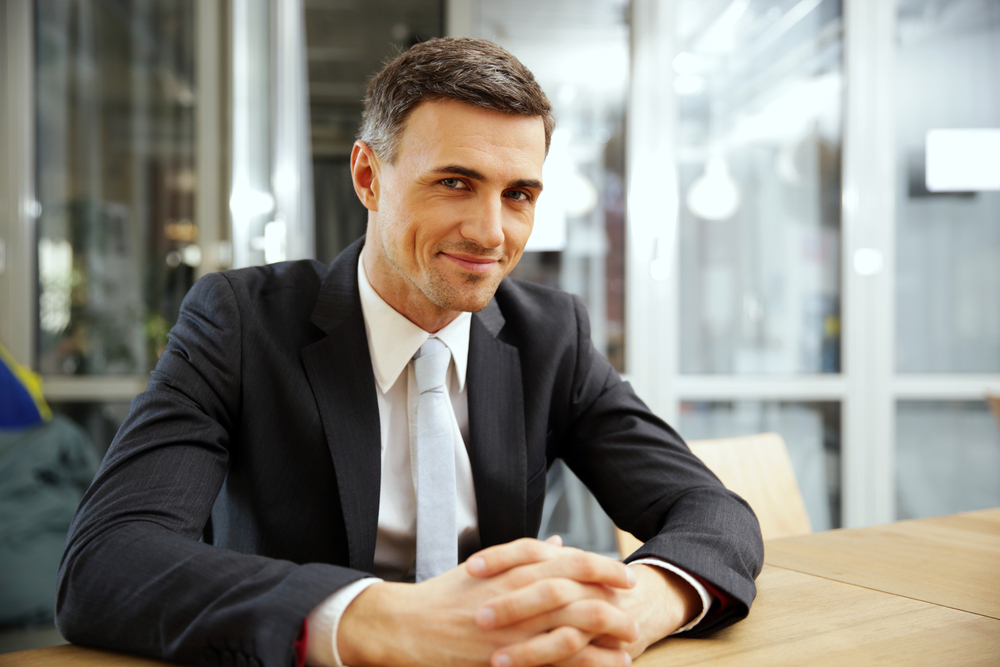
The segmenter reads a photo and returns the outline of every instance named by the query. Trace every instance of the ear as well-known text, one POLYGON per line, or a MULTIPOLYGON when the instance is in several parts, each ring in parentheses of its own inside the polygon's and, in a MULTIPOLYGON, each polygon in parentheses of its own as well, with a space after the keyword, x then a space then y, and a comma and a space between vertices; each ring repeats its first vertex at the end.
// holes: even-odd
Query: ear
POLYGON ((370 211, 377 211, 379 188, 378 177, 380 165, 377 157, 369 146, 364 142, 359 140, 353 146, 351 157, 351 170, 354 189, 362 204, 370 211))

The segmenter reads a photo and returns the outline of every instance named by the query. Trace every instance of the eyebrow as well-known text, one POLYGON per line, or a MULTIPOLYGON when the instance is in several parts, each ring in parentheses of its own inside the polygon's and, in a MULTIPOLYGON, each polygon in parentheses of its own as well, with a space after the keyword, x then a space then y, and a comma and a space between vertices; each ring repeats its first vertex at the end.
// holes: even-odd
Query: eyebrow
MULTIPOLYGON (((487 180, 486 176, 480 172, 474 169, 458 165, 447 165, 433 170, 433 173, 444 174, 456 174, 478 181, 482 182, 487 180)), ((533 179, 518 179, 509 184, 508 187, 518 188, 520 187, 536 189, 540 191, 544 188, 541 181, 533 179)))

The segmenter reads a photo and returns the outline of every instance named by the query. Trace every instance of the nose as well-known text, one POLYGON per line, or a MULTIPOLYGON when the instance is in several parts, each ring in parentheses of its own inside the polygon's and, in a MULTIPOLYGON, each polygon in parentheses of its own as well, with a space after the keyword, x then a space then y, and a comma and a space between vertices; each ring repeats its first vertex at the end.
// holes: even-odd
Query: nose
POLYGON ((462 225, 461 230, 462 236, 466 239, 476 243, 482 247, 491 249, 498 248, 503 244, 504 239, 503 222, 504 210, 503 203, 500 197, 484 198, 470 214, 462 225))

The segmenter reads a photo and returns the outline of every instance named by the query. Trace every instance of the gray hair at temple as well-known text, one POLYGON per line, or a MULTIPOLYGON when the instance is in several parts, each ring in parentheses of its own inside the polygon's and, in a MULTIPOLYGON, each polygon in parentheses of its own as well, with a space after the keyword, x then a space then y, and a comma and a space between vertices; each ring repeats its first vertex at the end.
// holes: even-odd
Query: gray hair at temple
POLYGON ((546 150, 547 154, 555 122, 550 103, 531 72, 516 58, 506 50, 486 40, 467 38, 435 38, 415 45, 392 60, 369 82, 364 102, 362 122, 358 138, 368 144, 377 155, 391 164, 397 156, 399 141, 409 114, 422 102, 449 99, 485 109, 518 116, 541 117, 544 123, 546 150))

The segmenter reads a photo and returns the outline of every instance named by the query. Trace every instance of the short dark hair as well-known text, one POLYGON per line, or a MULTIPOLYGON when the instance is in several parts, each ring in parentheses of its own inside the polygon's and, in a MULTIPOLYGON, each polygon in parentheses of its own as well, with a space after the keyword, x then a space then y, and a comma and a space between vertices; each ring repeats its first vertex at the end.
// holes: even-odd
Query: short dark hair
POLYGON ((449 99, 486 109, 518 116, 541 117, 544 123, 547 154, 555 121, 549 101, 532 74, 517 58, 501 47, 486 40, 467 38, 435 38, 415 45, 390 61, 369 82, 364 102, 362 122, 358 138, 368 144, 379 157, 391 163, 395 161, 400 138, 408 115, 422 102, 449 99))

